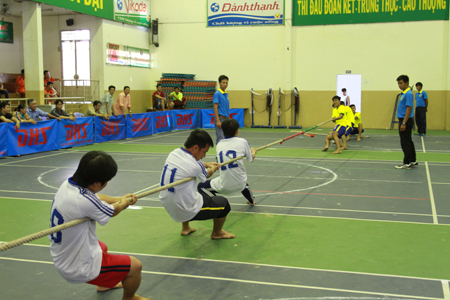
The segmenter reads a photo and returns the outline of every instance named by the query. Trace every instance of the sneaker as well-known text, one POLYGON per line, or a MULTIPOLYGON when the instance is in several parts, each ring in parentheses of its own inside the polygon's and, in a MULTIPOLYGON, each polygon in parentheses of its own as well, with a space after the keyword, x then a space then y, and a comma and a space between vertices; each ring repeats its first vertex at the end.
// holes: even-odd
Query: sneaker
POLYGON ((413 162, 411 162, 410 165, 412 167, 417 167, 419 165, 417 161, 413 162))
POLYGON ((421 136, 423 135, 419 133, 415 133, 417 134, 414 134, 414 136, 421 136))
POLYGON ((411 164, 403 164, 401 165, 395 166, 396 169, 411 169, 411 164))

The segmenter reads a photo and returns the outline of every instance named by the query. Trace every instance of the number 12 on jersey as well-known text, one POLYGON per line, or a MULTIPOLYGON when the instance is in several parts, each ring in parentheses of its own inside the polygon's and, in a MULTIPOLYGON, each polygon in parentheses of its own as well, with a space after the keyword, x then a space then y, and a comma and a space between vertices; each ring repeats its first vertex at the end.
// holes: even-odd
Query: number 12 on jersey
MULTIPOLYGON (((232 156, 232 160, 233 159, 237 157, 236 151, 232 150, 230 150, 226 152, 226 158, 230 156, 232 156)), ((239 165, 235 162, 233 162, 227 165, 229 169, 239 167, 239 165)), ((224 162, 223 156, 223 152, 222 150, 219 154, 219 156, 220 164, 224 162)), ((227 167, 226 165, 222 166, 221 165, 221 170, 224 171, 228 168, 227 167)))

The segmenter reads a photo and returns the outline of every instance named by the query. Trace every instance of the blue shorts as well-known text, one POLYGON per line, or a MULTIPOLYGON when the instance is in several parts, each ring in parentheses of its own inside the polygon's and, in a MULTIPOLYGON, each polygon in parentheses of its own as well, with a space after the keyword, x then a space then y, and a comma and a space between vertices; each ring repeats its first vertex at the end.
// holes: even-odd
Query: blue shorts
MULTIPOLYGON (((359 134, 358 127, 353 127, 351 134, 353 135, 354 134, 359 134)), ((364 131, 364 129, 362 129, 362 134, 364 131)))
POLYGON ((340 125, 336 125, 334 129, 332 130, 335 131, 336 131, 338 135, 338 139, 339 138, 343 137, 341 136, 347 133, 346 132, 348 128, 347 126, 340 125))

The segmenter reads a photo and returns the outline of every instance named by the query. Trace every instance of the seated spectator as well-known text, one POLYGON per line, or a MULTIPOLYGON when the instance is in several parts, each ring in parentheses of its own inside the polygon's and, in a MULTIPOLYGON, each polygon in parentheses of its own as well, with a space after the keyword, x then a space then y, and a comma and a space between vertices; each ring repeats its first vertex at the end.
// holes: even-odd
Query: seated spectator
POLYGON ((3 93, 5 96, 5 98, 9 98, 9 91, 8 93, 7 89, 4 88, 3 83, 1 79, 0 77, 0 98, 3 93))
POLYGON ((16 109, 15 114, 15 118, 21 122, 24 123, 28 122, 34 124, 34 126, 37 122, 29 117, 27 113, 27 109, 25 105, 23 104, 19 104, 19 105, 16 109))
POLYGON ((95 116, 102 117, 106 119, 109 119, 109 116, 105 113, 102 112, 100 108, 102 107, 102 103, 99 101, 94 101, 93 103, 93 107, 91 107, 86 111, 85 115, 88 116, 95 116))
POLYGON ((16 128, 19 129, 20 127, 20 123, 10 112, 10 105, 8 101, 4 101, 0 103, 0 122, 14 123, 16 124, 16 128))
POLYGON ((44 97, 52 98, 55 97, 59 97, 59 95, 53 87, 54 82, 48 81, 46 87, 44 89, 44 97))
POLYGON ((157 92, 156 90, 153 94, 153 108, 162 111, 160 110, 165 111, 165 109, 169 108, 169 103, 164 96, 164 94, 162 91, 162 86, 161 84, 157 84, 157 92))
POLYGON ((130 117, 132 116, 131 111, 131 105, 130 92, 130 88, 129 86, 125 86, 123 92, 119 94, 118 98, 115 101, 113 105, 114 115, 116 116, 125 115, 126 118, 126 110, 128 107, 128 112, 130 117))
POLYGON ((54 83, 55 82, 60 80, 61 79, 51 77, 50 74, 51 73, 47 70, 45 70, 44 73, 44 86, 47 86, 47 83, 50 81, 54 83))
POLYGON ((64 104, 62 100, 59 99, 55 101, 55 103, 56 107, 51 111, 49 115, 52 115, 58 118, 63 119, 69 119, 73 121, 75 120, 75 118, 74 116, 70 116, 68 113, 63 110, 63 104, 64 104))
POLYGON ((110 87, 109 85, 108 92, 100 99, 101 105, 101 109, 100 107, 101 112, 109 116, 113 115, 112 104, 113 106, 114 101, 113 96, 116 88, 114 87, 116 86, 111 85, 110 87))
POLYGON ((39 117, 47 117, 51 119, 57 119, 61 122, 61 118, 60 117, 56 117, 43 111, 38 108, 37 107, 37 102, 33 99, 28 99, 27 102, 28 106, 27 111, 27 113, 31 120, 40 121, 39 117))
POLYGON ((174 92, 173 92, 168 96, 172 97, 173 101, 173 108, 177 108, 179 109, 184 108, 183 98, 183 94, 180 92, 180 88, 179 87, 175 87, 174 92))
POLYGON ((18 94, 20 98, 25 98, 25 76, 24 69, 21 70, 21 75, 19 75, 15 82, 16 94, 18 94))

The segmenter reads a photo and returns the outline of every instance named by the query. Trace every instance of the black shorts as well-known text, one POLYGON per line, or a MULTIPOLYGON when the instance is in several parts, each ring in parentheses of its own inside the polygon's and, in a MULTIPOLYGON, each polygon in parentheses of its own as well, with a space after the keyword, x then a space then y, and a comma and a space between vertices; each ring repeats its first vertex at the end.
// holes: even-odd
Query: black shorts
POLYGON ((201 210, 189 221, 200 220, 205 220, 217 218, 222 218, 227 216, 231 209, 230 205, 228 201, 225 197, 219 196, 210 196, 202 193, 203 199, 203 205, 201 210))

